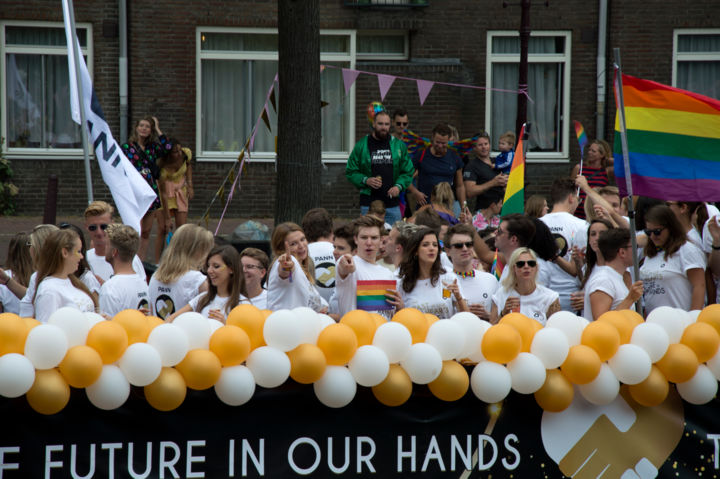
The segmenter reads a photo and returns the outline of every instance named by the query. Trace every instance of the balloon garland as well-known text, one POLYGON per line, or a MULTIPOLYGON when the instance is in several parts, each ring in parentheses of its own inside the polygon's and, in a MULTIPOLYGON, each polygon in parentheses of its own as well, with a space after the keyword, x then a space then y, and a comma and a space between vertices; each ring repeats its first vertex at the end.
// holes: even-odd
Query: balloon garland
POLYGON ((60 412, 70 400, 70 388, 84 388, 92 405, 107 410, 121 407, 129 397, 130 386, 143 387, 147 402, 158 411, 170 411, 182 405, 188 388, 198 390, 212 389, 223 403, 238 407, 251 399, 257 385, 268 388, 281 386, 289 377, 301 384, 311 384, 319 401, 331 408, 343 407, 353 401, 358 385, 370 388, 379 402, 389 407, 401 405, 410 398, 414 384, 427 384, 433 395, 444 401, 457 401, 470 389, 482 402, 493 403, 503 400, 512 390, 521 394, 533 394, 540 408, 557 413, 568 407, 577 393, 596 406, 614 401, 622 384, 639 404, 650 407, 663 403, 673 382, 683 400, 693 404, 705 404, 716 396, 720 374, 720 305, 711 305, 700 311, 687 312, 667 307, 656 308, 646 319, 631 311, 609 311, 593 323, 567 312, 554 313, 544 326, 520 313, 510 313, 493 326, 469 313, 459 313, 445 321, 411 308, 402 309, 388 323, 381 316, 358 310, 347 313, 338 323, 307 308, 269 312, 243 303, 232 310, 225 324, 186 312, 170 324, 132 309, 120 312, 110 322, 93 313, 82 313, 68 307, 57 310, 46 324, 10 313, 0 314, 0 396, 15 398, 24 395, 32 408, 43 415, 60 412), (470 375, 464 366, 474 365, 470 375))

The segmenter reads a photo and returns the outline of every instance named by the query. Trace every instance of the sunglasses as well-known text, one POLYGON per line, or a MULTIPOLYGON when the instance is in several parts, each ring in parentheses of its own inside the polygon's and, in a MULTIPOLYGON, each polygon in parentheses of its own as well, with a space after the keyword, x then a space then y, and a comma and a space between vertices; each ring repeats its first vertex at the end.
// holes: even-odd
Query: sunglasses
POLYGON ((98 227, 99 226, 101 230, 105 231, 108 227, 110 225, 106 224, 102 224, 98 225, 93 224, 88 226, 88 230, 92 232, 96 231, 98 227))
POLYGON ((262 266, 260 266, 249 264, 245 265, 243 265, 243 270, 261 270, 266 269, 262 266))
POLYGON ((404 127, 408 125, 410 123, 408 122, 395 122, 396 127, 397 126, 401 126, 404 127))
POLYGON ((469 242, 464 242, 454 243, 450 244, 451 248, 459 249, 463 249, 461 248, 465 247, 469 249, 473 247, 474 245, 475 244, 471 241, 469 242))
POLYGON ((665 228, 666 227, 661 227, 663 228, 651 229, 645 229, 644 231, 647 236, 656 235, 654 236, 659 236, 665 228))
POLYGON ((519 268, 523 268, 527 264, 529 267, 533 268, 537 266, 537 262, 535 260, 531 260, 525 261, 520 260, 515 263, 515 266, 519 268))

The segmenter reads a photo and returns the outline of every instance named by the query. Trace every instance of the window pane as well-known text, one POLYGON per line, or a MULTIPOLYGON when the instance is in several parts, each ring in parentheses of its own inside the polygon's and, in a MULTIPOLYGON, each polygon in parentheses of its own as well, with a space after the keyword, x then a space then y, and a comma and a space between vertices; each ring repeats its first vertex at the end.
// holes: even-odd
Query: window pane
POLYGON ((323 53, 350 53, 350 37, 346 35, 320 35, 320 51, 323 53))
POLYGON ((209 50, 220 51, 268 52, 277 52, 278 46, 278 38, 277 34, 271 33, 266 34, 248 33, 225 33, 205 32, 201 34, 201 49, 205 51, 209 50))
POLYGON ((716 99, 720 99, 720 61, 694 61, 692 62, 678 62, 677 67, 677 87, 683 89, 705 95, 716 99))
POLYGON ((713 34, 699 34, 697 35, 679 35, 678 40, 678 52, 689 53, 701 53, 716 52, 720 53, 720 34, 711 35, 713 34))
POLYGON ((364 33, 357 36, 357 54, 400 55, 405 55, 405 39, 404 35, 379 34, 364 33))
MULTIPOLYGON (((60 46, 66 48, 67 44, 65 32, 63 27, 53 28, 18 26, 6 26, 5 31, 6 45, 13 45, 53 46, 60 46)), ((84 28, 76 28, 78 35, 79 41, 82 47, 87 47, 87 30, 84 28)))
MULTIPOLYGON (((528 50, 529 54, 563 54, 565 50, 565 38, 560 36, 556 37, 540 36, 530 36, 528 44, 528 50)), ((520 54, 520 38, 517 36, 494 36, 492 39, 492 54, 520 54)))
POLYGON ((20 148, 81 148, 80 127, 71 120, 69 97, 67 61, 66 57, 54 55, 23 55, 9 54, 6 58, 7 83, 6 90, 8 146, 20 148))
MULTIPOLYGON (((321 109, 322 133, 322 151, 348 151, 347 124, 349 117, 348 105, 349 97, 345 95, 341 69, 325 68, 321 74, 321 100, 328 104, 321 109)), ((343 67, 349 67, 348 63, 329 63, 327 64, 343 67)))

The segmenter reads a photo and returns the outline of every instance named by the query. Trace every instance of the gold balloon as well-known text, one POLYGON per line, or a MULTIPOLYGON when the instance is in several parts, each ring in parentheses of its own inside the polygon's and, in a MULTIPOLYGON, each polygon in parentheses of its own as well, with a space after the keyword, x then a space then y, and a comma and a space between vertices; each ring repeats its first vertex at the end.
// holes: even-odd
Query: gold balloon
POLYGON ((59 365, 59 370, 62 375, 70 386, 77 388, 84 388, 93 384, 100 376, 102 372, 103 362, 99 353, 94 349, 86 345, 78 345, 68 349, 67 353, 59 365))
POLYGON ((116 322, 122 326, 127 332, 129 344, 133 344, 139 342, 146 342, 147 339, 150 332, 150 323, 145 315, 138 310, 132 309, 126 309, 116 314, 112 321, 116 322))
POLYGON ((691 348, 695 352, 700 363, 704 363, 713 357, 717 352, 720 345, 720 335, 711 324, 703 322, 697 322, 690 325, 685 329, 680 342, 691 348))
POLYGON ((535 400, 544 411, 553 412, 560 412, 568 408, 572 402, 574 397, 574 391, 573 386, 559 369, 547 370, 546 380, 542 387, 534 393, 535 400))
POLYGON ((428 322, 424 314, 420 311, 414 308, 404 308, 399 311, 393 316, 392 321, 402 324, 408 329, 411 335, 413 344, 417 343, 424 342, 429 328, 428 322))
POLYGON ((623 314, 631 323, 633 328, 640 324, 645 323, 644 319, 642 315, 635 311, 630 309, 618 311, 623 314))
POLYGON ((180 372, 173 368, 164 367, 156 380, 149 385, 144 387, 144 392, 146 399, 151 406, 157 410, 162 411, 170 411, 175 409, 183 403, 187 393, 186 383, 180 372))
POLYGON ((532 319, 520 313, 509 313, 502 318, 499 322, 499 324, 506 324, 511 326, 517 330, 521 337, 522 343, 521 352, 530 352, 530 348, 535 334, 542 326, 539 322, 532 319))
POLYGON ((261 312, 261 313, 265 319, 271 315, 273 311, 268 309, 264 309, 259 311, 261 312))
POLYGON ((653 407, 663 403, 669 392, 669 384, 665 376, 658 367, 652 365, 650 374, 645 380, 638 384, 628 386, 628 390, 633 399, 642 406, 653 407))
POLYGON ((604 313, 600 316, 596 322, 606 322, 613 325, 619 334, 620 344, 626 344, 630 342, 634 328, 643 321, 641 316, 636 312, 629 310, 618 311, 616 310, 612 310, 604 313), (640 322, 636 322, 638 317, 640 318, 640 322))
POLYGON ((348 363, 355 353, 358 347, 358 342, 357 337, 353 329, 344 324, 336 323, 338 324, 332 324, 324 328, 318 336, 317 345, 323 352, 327 360, 328 365, 342 366, 348 363))
POLYGON ((90 330, 87 337, 86 344, 98 352, 102 360, 103 364, 112 364, 120 359, 127 348, 129 344, 128 334, 123 326, 116 322, 110 321, 101 321, 93 326, 90 330))
POLYGON ((214 385, 218 380, 222 371, 222 366, 217 356, 211 351, 204 349, 194 349, 189 351, 183 360, 178 364, 175 367, 182 375, 188 388, 196 390, 203 390, 208 389, 214 385))
POLYGON ((594 350, 598 355, 601 361, 606 361, 612 357, 617 351, 621 342, 620 335, 617 329, 610 320, 601 321, 599 320, 592 322, 585 327, 582 333, 581 340, 581 344, 588 346, 594 350))
POLYGON ((699 365, 698 357, 692 349, 685 344, 677 343, 672 343, 665 354, 656 364, 659 369, 664 375, 669 382, 680 383, 690 380, 695 374, 699 365))
POLYGON ((311 384, 319 380, 323 375, 327 366, 327 360, 322 350, 318 347, 312 344, 304 343, 287 353, 290 360, 291 366, 290 377, 297 382, 303 384, 311 384))
POLYGON ((439 320, 439 317, 433 314, 429 313, 424 313, 424 315, 427 321, 428 327, 428 328, 435 322, 439 320))
POLYGON ((35 371, 35 380, 30 390, 26 393, 26 397, 29 404, 36 412, 47 415, 55 414, 59 412, 68 404, 70 396, 70 389, 66 381, 57 369, 48 369, 35 371))
POLYGON ((377 313, 370 313, 370 314, 373 319, 375 323, 375 327, 376 329, 383 324, 385 324, 388 320, 388 319, 377 313))
POLYGON ((24 349, 25 341, 27 337, 29 330, 24 320, 14 313, 2 313, 0 316, 0 356, 10 353, 24 354, 24 349))
POLYGON ((601 366, 601 361, 596 351, 588 346, 582 345, 572 346, 565 361, 561 366, 561 371, 568 380, 575 384, 581 385, 586 384, 594 380, 600 372, 601 366))
POLYGON ((483 336, 481 344, 481 350, 483 355, 487 360, 499 363, 507 363, 516 358, 522 349, 522 337, 515 327, 505 323, 503 324, 497 324, 490 327, 483 336))
POLYGON ((438 398, 444 401, 455 401, 461 399, 467 392, 469 385, 469 377, 467 372, 463 366, 453 360, 444 360, 440 375, 433 381, 428 384, 430 391, 438 398))
POLYGON ((149 327, 150 331, 151 331, 158 326, 159 326, 166 323, 163 319, 156 316, 147 316, 147 320, 149 324, 149 327))
POLYGON ((250 352, 250 340, 247 334, 243 329, 236 326, 229 325, 218 328, 212 335, 209 342, 209 348, 218 358, 223 367, 239 365, 246 360, 250 352))
POLYGON ((28 317, 24 317, 22 318, 21 318, 24 322, 28 332, 31 330, 35 327, 40 325, 41 323, 37 320, 33 318, 28 317))
POLYGON ((264 309, 263 312, 253 305, 249 304, 240 304, 232 309, 228 315, 226 322, 227 325, 231 325, 239 327, 245 331, 249 337, 251 350, 266 345, 263 333, 264 323, 267 316, 264 309))
POLYGON ((340 319, 339 323, 344 324, 352 328, 356 335, 358 342, 358 346, 368 345, 372 344, 373 338, 377 327, 375 321, 368 312, 361 310, 354 310, 348 312, 340 319))
POLYGON ((390 368, 387 376, 383 382, 376 386, 372 387, 372 392, 378 401, 387 406, 393 407, 402 405, 411 397, 413 385, 410 378, 400 365, 396 364, 390 364, 390 368))
POLYGON ((699 314, 695 322, 707 323, 714 327, 719 334, 720 332, 720 304, 712 304, 705 307, 699 314))

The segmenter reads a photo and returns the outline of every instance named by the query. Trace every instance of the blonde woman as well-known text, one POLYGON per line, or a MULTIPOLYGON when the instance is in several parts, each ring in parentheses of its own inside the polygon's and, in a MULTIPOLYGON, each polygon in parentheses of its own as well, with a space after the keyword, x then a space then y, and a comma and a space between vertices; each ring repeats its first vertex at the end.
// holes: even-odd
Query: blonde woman
MULTIPOLYGON (((57 226, 50 224, 42 224, 36 226, 30 234, 29 243, 30 254, 32 258, 34 271, 31 276, 27 287, 21 298, 19 314, 22 317, 35 317, 35 312, 33 301, 37 284, 37 277, 38 263, 40 255, 38 253, 42 250, 44 243, 51 233, 58 230, 57 226)), ((15 280, 9 280, 7 285, 15 294, 22 293, 22 286, 17 284, 15 280)))
POLYGON ((191 299, 208 289, 206 277, 200 270, 204 264, 208 254, 214 245, 214 239, 211 232, 199 226, 192 224, 185 224, 177 230, 163 254, 158 268, 151 278, 149 285, 149 292, 151 309, 156 316, 165 319, 189 303, 191 299))
POLYGON ((459 223, 454 214, 454 209, 455 197, 451 185, 447 182, 442 182, 435 185, 431 193, 431 203, 433 208, 438 214, 442 218, 452 225, 459 223))

